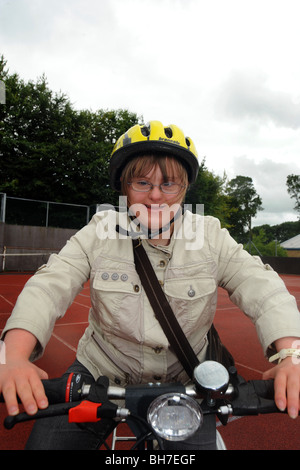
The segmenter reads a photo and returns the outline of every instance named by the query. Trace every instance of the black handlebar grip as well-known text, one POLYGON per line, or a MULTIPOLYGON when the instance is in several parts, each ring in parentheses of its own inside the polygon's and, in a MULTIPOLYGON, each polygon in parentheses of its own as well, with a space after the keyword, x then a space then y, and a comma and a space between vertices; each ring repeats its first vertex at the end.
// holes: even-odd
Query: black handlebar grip
MULTIPOLYGON (((68 376, 52 379, 46 380, 42 380, 46 395, 50 404, 60 403, 64 403, 66 400, 66 389, 68 380, 68 376)), ((4 398, 2 394, 0 394, 0 404, 5 402, 4 398)), ((17 397, 19 404, 20 402, 19 396, 17 397)), ((71 399, 67 401, 72 401, 71 399)))
POLYGON ((268 380, 255 380, 251 381, 255 390, 255 391, 259 397, 269 399, 274 399, 274 381, 275 380, 272 379, 268 380))
POLYGON ((42 382, 44 386, 45 392, 50 404, 62 403, 69 402, 76 402, 82 399, 81 393, 83 384, 90 384, 93 380, 90 376, 86 376, 82 374, 78 373, 71 373, 68 375, 66 374, 59 378, 44 380, 42 382))
MULTIPOLYGON (((82 399, 81 395, 81 391, 83 384, 90 384, 92 381, 91 377, 87 376, 77 373, 71 373, 58 378, 43 380, 42 381, 49 404, 55 404, 60 403, 80 401, 82 399)), ((4 398, 2 394, 0 394, 0 404, 5 402, 4 398)), ((21 401, 18 399, 19 403, 21 401)))
POLYGON ((67 382, 69 377, 67 376, 63 376, 58 378, 46 380, 42 380, 46 395, 50 404, 62 403, 66 402, 66 390, 67 382))

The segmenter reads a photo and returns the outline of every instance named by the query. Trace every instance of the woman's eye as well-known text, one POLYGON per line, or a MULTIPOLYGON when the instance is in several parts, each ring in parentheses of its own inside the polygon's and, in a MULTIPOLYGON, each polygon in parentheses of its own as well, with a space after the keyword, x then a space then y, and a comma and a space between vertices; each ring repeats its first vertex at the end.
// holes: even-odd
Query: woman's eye
POLYGON ((138 184, 137 185, 146 187, 150 184, 146 181, 138 181, 134 184, 138 184))

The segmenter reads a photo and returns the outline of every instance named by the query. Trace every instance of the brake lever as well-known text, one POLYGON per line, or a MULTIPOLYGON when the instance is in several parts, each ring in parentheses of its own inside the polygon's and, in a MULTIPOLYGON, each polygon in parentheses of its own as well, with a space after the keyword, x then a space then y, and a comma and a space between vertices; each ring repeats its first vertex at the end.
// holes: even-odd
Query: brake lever
POLYGON ((59 416, 68 414, 70 409, 79 405, 82 402, 70 402, 72 403, 54 404, 43 410, 38 410, 34 415, 30 415, 24 412, 19 414, 15 416, 7 416, 4 421, 4 427, 8 430, 12 429, 15 425, 22 422, 34 420, 42 418, 47 418, 55 416, 59 416))

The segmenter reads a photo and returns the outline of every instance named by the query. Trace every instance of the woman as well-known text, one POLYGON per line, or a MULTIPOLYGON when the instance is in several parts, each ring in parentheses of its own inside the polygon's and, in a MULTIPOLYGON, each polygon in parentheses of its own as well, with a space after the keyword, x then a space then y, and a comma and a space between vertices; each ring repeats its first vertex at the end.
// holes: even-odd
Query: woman
MULTIPOLYGON (((55 321, 63 315, 86 281, 90 278, 92 307, 89 318, 89 325, 79 343, 76 362, 69 370, 90 374, 95 378, 106 374, 112 383, 123 386, 129 383, 163 382, 172 380, 187 381, 188 377, 172 351, 144 293, 133 260, 132 238, 140 237, 158 278, 181 325, 200 361, 205 360, 207 345, 207 333, 213 320, 216 307, 218 285, 228 290, 232 300, 254 321, 265 355, 269 356, 278 351, 300 346, 300 316, 295 302, 276 273, 243 250, 220 225, 216 219, 182 211, 182 206, 188 185, 195 181, 199 167, 194 143, 175 126, 164 127, 159 121, 153 121, 147 126, 137 125, 130 129, 116 143, 111 160, 111 185, 127 199, 128 213, 111 211, 98 213, 89 224, 77 233, 57 255, 52 255, 47 265, 42 267, 27 283, 4 330, 7 358, 0 372, 0 388, 6 400, 8 414, 18 414, 16 392, 20 397, 27 412, 33 414, 40 408, 48 407, 40 380, 48 376, 30 362, 41 355, 50 337, 55 321)), ((27 448, 97 448, 98 442, 95 436, 65 422, 63 417, 51 421, 37 421, 27 448)), ((265 374, 264 378, 275 377, 275 395, 277 406, 283 410, 287 407, 290 417, 297 417, 299 408, 300 366, 289 356, 265 374)), ((208 421, 204 432, 206 440, 196 436, 182 448, 215 448, 213 423, 208 421)), ((110 430, 109 424, 101 421, 103 436, 110 430)))

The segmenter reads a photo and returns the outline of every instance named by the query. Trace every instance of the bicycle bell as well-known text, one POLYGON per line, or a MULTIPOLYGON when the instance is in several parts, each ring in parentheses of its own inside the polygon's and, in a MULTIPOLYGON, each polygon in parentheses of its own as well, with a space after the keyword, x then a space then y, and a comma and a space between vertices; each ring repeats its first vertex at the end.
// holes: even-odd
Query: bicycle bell
POLYGON ((213 361, 205 361, 197 366, 194 370, 194 379, 197 386, 204 390, 208 392, 222 392, 226 390, 228 386, 229 382, 229 374, 226 368, 221 364, 217 362, 213 361))

